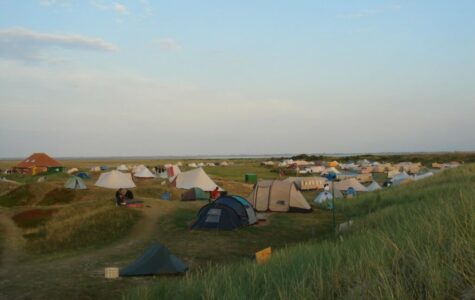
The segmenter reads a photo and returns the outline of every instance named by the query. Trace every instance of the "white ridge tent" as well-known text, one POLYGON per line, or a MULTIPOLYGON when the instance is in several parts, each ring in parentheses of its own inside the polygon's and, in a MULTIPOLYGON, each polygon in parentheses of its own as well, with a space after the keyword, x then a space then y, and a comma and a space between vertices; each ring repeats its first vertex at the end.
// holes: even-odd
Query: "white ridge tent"
POLYGON ((122 164, 123 165, 119 165, 117 168, 117 170, 122 171, 128 171, 128 167, 126 165, 122 164))
POLYGON ((419 175, 415 175, 413 176, 413 180, 416 181, 430 177, 434 175, 432 172, 430 172, 423 174, 419 175))
POLYGON ((405 171, 401 172, 392 177, 391 182, 396 185, 401 183, 403 181, 407 179, 412 180, 412 177, 405 172, 403 172, 405 171))
POLYGON ((148 168, 144 167, 142 168, 141 168, 136 172, 134 173, 134 177, 139 178, 145 179, 146 178, 154 178, 156 177, 148 168))
POLYGON ((67 169, 67 174, 71 174, 79 171, 79 169, 77 168, 72 168, 68 170, 67 169))
POLYGON ((360 183, 357 179, 353 178, 349 178, 338 182, 334 182, 335 186, 335 190, 345 191, 348 190, 351 186, 355 191, 360 192, 366 192, 367 190, 365 186, 360 183))
POLYGON ((382 189, 381 188, 381 186, 375 181, 373 181, 370 185, 366 187, 367 191, 370 192, 374 191, 382 189))
POLYGON ((106 173, 102 173, 99 178, 95 184, 96 186, 113 189, 126 188, 131 188, 136 187, 132 179, 132 177, 130 173, 123 173, 116 170, 112 170, 112 171, 106 173))
POLYGON ((100 166, 94 166, 96 167, 91 167, 90 171, 93 172, 100 172, 101 170, 100 166))
POLYGON ((135 173, 140 171, 141 169, 146 168, 142 163, 141 165, 137 165, 132 168, 132 173, 135 173))
MULTIPOLYGON (((331 191, 321 191, 323 192, 319 193, 313 201, 316 203, 320 204, 328 200, 332 200, 333 196, 331 191)), ((336 200, 337 199, 342 199, 343 197, 342 193, 340 191, 336 190, 334 192, 336 200)))
POLYGON ((198 168, 189 171, 180 173, 173 179, 172 183, 175 187, 183 189, 189 189, 195 187, 201 188, 204 191, 213 191, 217 186, 219 189, 219 191, 225 191, 217 185, 206 173, 202 168, 198 168))

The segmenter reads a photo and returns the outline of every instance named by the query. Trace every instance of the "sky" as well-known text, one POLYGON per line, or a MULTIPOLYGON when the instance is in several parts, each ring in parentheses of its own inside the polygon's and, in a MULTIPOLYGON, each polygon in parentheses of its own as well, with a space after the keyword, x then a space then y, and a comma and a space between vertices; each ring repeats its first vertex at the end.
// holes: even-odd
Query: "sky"
POLYGON ((56 157, 260 154, 303 153, 348 153, 442 151, 475 151, 475 1, 316 1, 312 0, 170 1, 46 0, 14 1, 0 0, 0 157, 24 157, 33 152, 46 152, 56 157))

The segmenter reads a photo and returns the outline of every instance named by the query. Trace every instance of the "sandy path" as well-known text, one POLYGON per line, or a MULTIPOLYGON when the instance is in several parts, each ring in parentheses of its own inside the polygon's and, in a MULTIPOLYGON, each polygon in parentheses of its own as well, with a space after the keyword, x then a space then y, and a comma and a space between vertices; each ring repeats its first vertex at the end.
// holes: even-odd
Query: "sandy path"
POLYGON ((2 250, 0 262, 1 269, 0 270, 0 278, 1 278, 6 269, 16 264, 24 255, 23 250, 25 241, 22 235, 22 230, 16 226, 16 225, 10 217, 4 210, 0 210, 0 225, 2 232, 2 245, 1 250, 2 250))
MULTIPOLYGON (((6 229, 8 240, 5 244, 2 259, 5 263, 0 272, 0 299, 93 299, 99 297, 103 299, 115 299, 119 298, 124 289, 138 283, 133 281, 120 279, 114 280, 104 280, 104 268, 109 266, 118 267, 123 267, 138 257, 149 244, 156 239, 157 222, 160 217, 173 211, 177 207, 172 202, 144 199, 146 206, 140 209, 143 213, 143 217, 132 229, 128 236, 113 244, 103 248, 90 250, 77 254, 70 254, 60 257, 54 255, 40 258, 28 257, 25 261, 20 261, 18 255, 23 243, 20 230, 11 226, 13 222, 9 222, 7 218, 2 218, 1 226, 6 229)), ((138 279, 138 281, 148 279, 138 279)))

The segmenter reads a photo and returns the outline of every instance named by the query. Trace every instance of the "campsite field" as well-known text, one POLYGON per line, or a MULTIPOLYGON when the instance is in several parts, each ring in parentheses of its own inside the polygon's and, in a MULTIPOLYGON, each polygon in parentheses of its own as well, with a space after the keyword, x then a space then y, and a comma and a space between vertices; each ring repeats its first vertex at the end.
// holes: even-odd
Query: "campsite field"
MULTIPOLYGON (((84 180, 89 190, 72 192, 61 187, 69 176, 65 174, 48 175, 45 182, 37 183, 39 176, 11 175, 7 177, 23 185, 0 185, 0 210, 1 226, 4 238, 0 238, 2 253, 0 277, 0 298, 31 298, 112 299, 127 292, 132 286, 154 282, 155 278, 140 278, 109 280, 103 278, 103 268, 110 266, 122 267, 133 261, 154 241, 159 241, 190 266, 189 274, 199 273, 216 265, 225 265, 240 261, 251 261, 254 252, 269 246, 278 249, 311 240, 324 239, 331 231, 332 218, 330 211, 317 209, 307 214, 271 214, 259 225, 229 232, 190 231, 189 226, 193 221, 199 208, 207 203, 206 201, 187 202, 178 201, 182 191, 160 184, 160 180, 147 180, 137 181, 137 188, 133 190, 137 198, 145 201, 145 207, 137 209, 117 209, 113 202, 114 191, 96 187, 92 184, 97 180, 98 174, 91 173, 91 179, 84 180), (170 202, 158 199, 165 190, 173 196, 170 202)), ((206 172, 219 184, 231 193, 246 196, 252 191, 252 185, 244 183, 244 173, 250 172, 255 173, 261 178, 275 178, 279 174, 270 168, 260 166, 259 161, 241 160, 228 167, 205 167, 206 172)), ((121 163, 156 165, 164 162, 150 161, 76 161, 64 161, 65 166, 82 168, 86 170, 95 165, 114 167, 121 163)), ((2 161, 2 168, 9 167, 14 163, 2 161)), ((309 199, 315 196, 314 192, 305 194, 309 199)))
MULTIPOLYGON (((471 285, 475 287, 473 238, 475 231, 473 219, 464 214, 464 210, 473 210, 475 167, 469 165, 459 169, 446 171, 428 180, 359 197, 349 202, 338 202, 337 222, 344 222, 350 217, 357 221, 354 230, 335 241, 332 229, 332 216, 330 211, 314 206, 312 214, 274 213, 258 225, 228 232, 188 230, 198 211, 207 201, 179 202, 181 191, 155 180, 137 180, 136 197, 145 201, 145 207, 136 209, 117 209, 113 203, 114 191, 92 186, 99 174, 92 174, 92 178, 85 180, 88 190, 71 193, 61 187, 69 176, 63 174, 49 175, 43 183, 36 183, 38 176, 8 176, 24 185, 0 184, 0 299, 116 299, 122 296, 133 299, 182 298, 283 298, 348 297, 353 292, 362 293, 367 289, 359 284, 368 280, 370 296, 376 296, 375 285, 382 284, 382 298, 400 298, 412 291, 404 277, 414 279, 415 288, 429 284, 417 275, 429 270, 436 287, 428 290, 428 298, 441 290, 441 281, 451 274, 455 274, 445 298, 459 297, 471 285), (190 270, 185 277, 149 277, 106 280, 103 273, 105 267, 124 267, 141 254, 154 241, 159 241, 190 266, 190 270), (276 254, 268 265, 256 266, 252 259, 254 252, 269 245, 276 254), (430 252, 430 248, 439 249, 441 244, 455 253, 457 261, 448 261, 446 256, 430 252), (394 275, 399 285, 395 287, 387 283, 394 279, 384 272, 394 272, 394 263, 402 268, 394 275), (428 225, 432 215, 442 219, 434 230, 428 225), (441 222, 449 224, 458 234, 452 238, 441 222), (171 202, 160 200, 160 195, 167 190, 172 196, 171 202), (396 250, 400 247, 411 249, 407 256, 396 250), (412 258, 419 260, 413 269, 407 267, 412 258), (416 240, 426 235, 427 248, 416 240), (424 269, 425 260, 429 260, 428 270, 424 269), (455 244, 454 238, 465 240, 455 244), (363 268, 360 278, 355 274, 363 268), (439 262, 444 269, 437 268, 439 262), (431 232, 428 236, 423 230, 431 232)), ((234 165, 227 167, 205 167, 206 172, 219 184, 231 193, 246 196, 252 191, 252 185, 244 183, 244 173, 255 173, 262 179, 276 178, 279 173, 271 168, 260 166, 259 160, 233 160, 234 165)), ((115 160, 93 161, 61 161, 67 167, 78 167, 86 170, 95 165, 115 167, 121 163, 155 165, 165 162, 148 160, 133 161, 115 160)), ((12 167, 13 161, 0 161, 0 168, 12 167)), ((315 197, 316 192, 304 192, 308 201, 315 197)))

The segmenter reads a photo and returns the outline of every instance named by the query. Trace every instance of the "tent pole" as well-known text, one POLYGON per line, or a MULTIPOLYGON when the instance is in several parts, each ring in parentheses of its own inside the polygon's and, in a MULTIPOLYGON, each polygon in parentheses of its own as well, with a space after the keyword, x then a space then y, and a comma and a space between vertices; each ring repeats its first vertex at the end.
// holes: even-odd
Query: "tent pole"
POLYGON ((335 202, 334 185, 334 181, 332 181, 332 214, 333 222, 334 234, 336 235, 337 232, 336 227, 335 209, 335 202))

